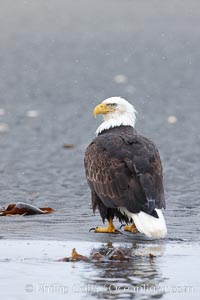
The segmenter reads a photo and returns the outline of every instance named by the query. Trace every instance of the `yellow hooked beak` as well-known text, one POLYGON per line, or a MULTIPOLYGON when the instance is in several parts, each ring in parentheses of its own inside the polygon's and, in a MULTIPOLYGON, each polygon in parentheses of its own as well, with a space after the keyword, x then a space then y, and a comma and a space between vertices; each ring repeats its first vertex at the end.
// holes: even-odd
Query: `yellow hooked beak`
POLYGON ((106 104, 102 103, 98 105, 94 108, 94 109, 93 113, 95 118, 96 118, 96 115, 99 114, 105 114, 111 112, 111 110, 106 104))

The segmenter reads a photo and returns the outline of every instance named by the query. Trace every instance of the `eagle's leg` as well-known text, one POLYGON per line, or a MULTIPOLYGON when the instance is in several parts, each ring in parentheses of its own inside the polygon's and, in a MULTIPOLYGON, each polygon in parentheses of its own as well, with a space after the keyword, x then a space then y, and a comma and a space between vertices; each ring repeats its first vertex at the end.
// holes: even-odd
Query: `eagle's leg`
POLYGON ((113 223, 113 219, 111 218, 110 218, 106 227, 96 227, 94 231, 94 232, 99 233, 114 233, 118 232, 115 228, 113 223))
POLYGON ((99 197, 96 193, 97 192, 92 191, 92 195, 91 193, 92 199, 92 203, 93 213, 98 208, 99 211, 102 219, 104 223, 105 218, 106 219, 108 220, 108 223, 106 227, 100 227, 92 228, 88 231, 90 231, 94 230, 94 232, 99 233, 120 233, 121 235, 121 232, 115 229, 113 222, 114 216, 115 216, 114 209, 112 208, 106 207, 99 197))
POLYGON ((132 233, 137 233, 137 229, 134 223, 130 224, 132 225, 125 225, 124 227, 124 231, 128 231, 132 233))

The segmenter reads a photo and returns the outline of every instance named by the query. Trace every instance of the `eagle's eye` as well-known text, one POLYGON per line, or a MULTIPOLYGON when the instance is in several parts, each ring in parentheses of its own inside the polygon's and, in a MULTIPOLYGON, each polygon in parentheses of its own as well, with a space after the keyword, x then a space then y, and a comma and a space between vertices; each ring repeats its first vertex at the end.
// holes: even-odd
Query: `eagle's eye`
POLYGON ((109 105, 114 108, 115 107, 118 105, 115 103, 110 103, 109 105))

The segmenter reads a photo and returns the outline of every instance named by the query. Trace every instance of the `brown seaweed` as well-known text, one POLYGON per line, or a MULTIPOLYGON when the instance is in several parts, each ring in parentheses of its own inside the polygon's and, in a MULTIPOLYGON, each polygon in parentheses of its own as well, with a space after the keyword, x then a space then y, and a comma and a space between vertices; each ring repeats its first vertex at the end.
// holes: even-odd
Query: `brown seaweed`
POLYGON ((63 146, 63 148, 68 149, 72 149, 76 146, 73 144, 67 144, 66 142, 63 146))
MULTIPOLYGON (((126 262, 135 259, 137 255, 136 256, 132 249, 125 247, 114 247, 111 245, 107 245, 107 247, 102 247, 98 249, 93 249, 91 252, 88 256, 84 256, 78 253, 74 247, 72 250, 72 255, 69 257, 65 257, 61 259, 57 261, 66 262, 78 261, 93 262, 109 262, 113 261, 118 262, 126 262)), ((156 256, 151 253, 148 254, 148 255, 150 259, 156 258, 154 257, 156 256)))
POLYGON ((0 216, 4 216, 21 215, 27 215, 44 214, 48 214, 53 212, 54 211, 53 209, 49 207, 45 207, 39 208, 30 204, 21 202, 16 202, 18 203, 14 203, 8 204, 5 208, 1 208, 0 211, 0 216))
POLYGON ((77 252, 75 248, 73 248, 72 251, 71 257, 66 257, 62 259, 57 260, 63 262, 81 261, 87 261, 91 260, 89 258, 78 253, 77 252))

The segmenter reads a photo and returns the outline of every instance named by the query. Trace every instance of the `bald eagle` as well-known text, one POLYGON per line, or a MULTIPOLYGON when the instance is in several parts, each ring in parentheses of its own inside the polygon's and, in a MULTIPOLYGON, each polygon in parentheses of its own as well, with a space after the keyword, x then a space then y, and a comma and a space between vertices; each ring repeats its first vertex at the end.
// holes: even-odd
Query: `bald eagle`
POLYGON ((84 160, 86 176, 88 184, 91 190, 91 198, 93 211, 98 209, 102 218, 103 222, 107 219, 108 223, 107 227, 97 227, 94 232, 116 232, 113 222, 114 217, 118 218, 120 222, 126 222, 125 230, 132 232, 140 232, 149 237, 156 238, 162 238, 166 235, 167 230, 162 210, 165 206, 165 202, 161 159, 158 150, 153 142, 139 133, 134 129, 136 120, 136 110, 129 102, 120 97, 112 97, 105 100, 94 108, 94 117, 98 114, 103 114, 103 122, 98 128, 96 132, 96 137, 89 145, 86 150, 84 160))

